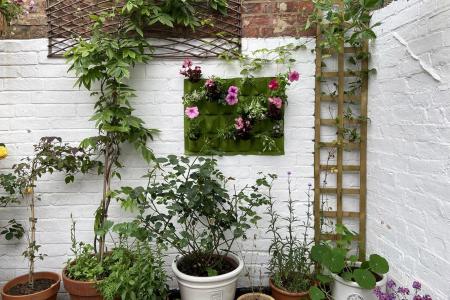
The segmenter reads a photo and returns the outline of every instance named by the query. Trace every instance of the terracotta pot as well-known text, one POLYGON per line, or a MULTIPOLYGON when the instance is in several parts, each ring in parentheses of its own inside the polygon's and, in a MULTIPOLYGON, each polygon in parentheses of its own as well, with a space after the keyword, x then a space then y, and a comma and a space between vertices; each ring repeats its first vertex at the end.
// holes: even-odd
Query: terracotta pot
POLYGON ((270 280, 270 286, 272 291, 272 295, 275 300, 305 300, 310 299, 308 291, 304 292, 300 292, 294 293, 288 292, 277 287, 273 284, 272 280, 270 280))
POLYGON ((241 296, 236 299, 238 300, 275 300, 274 298, 268 295, 262 293, 258 293, 254 292, 255 293, 248 293, 241 296))
POLYGON ((66 275, 66 268, 63 269, 62 276, 65 290, 70 294, 70 300, 103 300, 103 298, 97 290, 95 286, 97 282, 93 281, 79 281, 70 279, 66 275))
POLYGON ((6 290, 7 291, 18 284, 25 283, 28 281, 28 274, 17 277, 10 281, 5 284, 2 289, 1 294, 3 300, 56 300, 58 291, 59 291, 61 279, 57 273, 49 272, 37 272, 33 274, 35 279, 49 279, 57 281, 47 289, 39 292, 28 295, 15 296, 6 294, 6 290))

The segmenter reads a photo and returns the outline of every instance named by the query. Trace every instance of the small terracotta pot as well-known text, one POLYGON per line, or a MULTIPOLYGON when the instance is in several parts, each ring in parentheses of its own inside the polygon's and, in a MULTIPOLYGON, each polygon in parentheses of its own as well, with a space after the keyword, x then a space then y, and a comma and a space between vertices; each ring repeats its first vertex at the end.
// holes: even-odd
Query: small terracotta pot
POLYGON ((95 286, 96 286, 97 282, 93 281, 79 281, 70 279, 66 275, 66 268, 63 269, 62 276, 65 290, 70 294, 70 300, 103 300, 103 298, 97 290, 95 286))
POLYGON ((308 300, 310 299, 308 291, 304 292, 300 292, 294 293, 288 292, 277 287, 273 284, 272 280, 270 280, 270 286, 272 291, 272 295, 275 300, 308 300))
POLYGON ((6 283, 3 287, 1 293, 3 300, 56 300, 57 294, 59 290, 60 286, 61 278, 57 273, 49 272, 35 272, 34 275, 34 279, 49 279, 57 281, 47 289, 39 292, 28 295, 9 295, 5 292, 18 284, 25 283, 28 281, 28 274, 17 277, 6 283))
POLYGON ((275 300, 274 298, 268 295, 262 293, 258 293, 254 292, 255 293, 248 293, 241 296, 236 299, 238 300, 275 300))

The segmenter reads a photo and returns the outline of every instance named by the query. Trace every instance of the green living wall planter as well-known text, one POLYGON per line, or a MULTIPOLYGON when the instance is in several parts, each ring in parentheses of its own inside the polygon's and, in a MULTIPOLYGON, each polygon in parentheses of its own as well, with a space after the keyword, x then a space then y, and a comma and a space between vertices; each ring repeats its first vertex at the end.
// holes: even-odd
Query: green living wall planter
MULTIPOLYGON (((246 106, 257 97, 267 100, 266 106, 269 107, 268 100, 270 95, 270 91, 268 87, 269 82, 274 78, 270 77, 264 78, 253 78, 249 80, 243 80, 242 78, 220 79, 222 83, 225 94, 228 87, 233 85, 239 87, 238 104, 232 106, 226 104, 223 100, 213 101, 205 98, 189 106, 196 106, 199 112, 199 116, 192 120, 186 117, 184 119, 185 153, 189 155, 215 154, 220 155, 284 155, 284 109, 285 105, 283 105, 281 116, 278 120, 268 117, 261 120, 255 120, 252 126, 250 137, 244 139, 237 137, 225 138, 219 134, 220 131, 233 130, 235 121, 242 113, 242 108, 246 106), (198 135, 194 140, 190 137, 190 133, 193 126, 196 126, 198 135), (261 136, 270 136, 272 147, 268 147, 261 136), (278 128, 281 134, 274 134, 274 125, 278 128)), ((185 79, 184 86, 184 94, 186 95, 195 91, 200 91, 204 89, 205 81, 193 82, 185 79)))

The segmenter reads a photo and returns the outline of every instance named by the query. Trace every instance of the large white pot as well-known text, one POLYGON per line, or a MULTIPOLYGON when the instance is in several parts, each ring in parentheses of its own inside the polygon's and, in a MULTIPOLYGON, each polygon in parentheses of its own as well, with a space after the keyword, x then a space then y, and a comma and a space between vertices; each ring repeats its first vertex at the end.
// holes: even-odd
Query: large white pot
MULTIPOLYGON (((332 289, 332 293, 333 299, 338 300, 378 300, 373 290, 369 290, 361 288, 356 282, 348 281, 345 280, 341 277, 335 274, 331 274, 334 279, 332 289)), ((379 287, 382 292, 386 292, 387 275, 382 275, 382 279, 376 283, 376 287, 379 287)), ((360 263, 356 265, 360 266, 360 263)))
POLYGON ((242 259, 233 254, 230 253, 227 255, 239 263, 237 268, 231 272, 222 275, 209 277, 199 277, 187 275, 179 271, 177 267, 177 258, 172 263, 172 269, 178 282, 179 287, 182 300, 234 300, 235 296, 237 282, 244 265, 242 259))

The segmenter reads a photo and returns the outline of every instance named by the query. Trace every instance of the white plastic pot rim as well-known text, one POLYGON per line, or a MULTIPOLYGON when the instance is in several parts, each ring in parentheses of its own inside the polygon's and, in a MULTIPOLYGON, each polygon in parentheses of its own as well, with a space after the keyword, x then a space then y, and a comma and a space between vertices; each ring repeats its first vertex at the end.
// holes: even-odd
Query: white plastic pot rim
POLYGON ((223 281, 235 278, 241 273, 244 265, 243 260, 239 257, 231 253, 227 255, 239 263, 236 269, 228 273, 216 276, 206 277, 200 277, 188 275, 183 273, 178 269, 177 264, 179 257, 178 255, 172 263, 172 269, 176 277, 182 280, 192 282, 210 283, 223 281))

